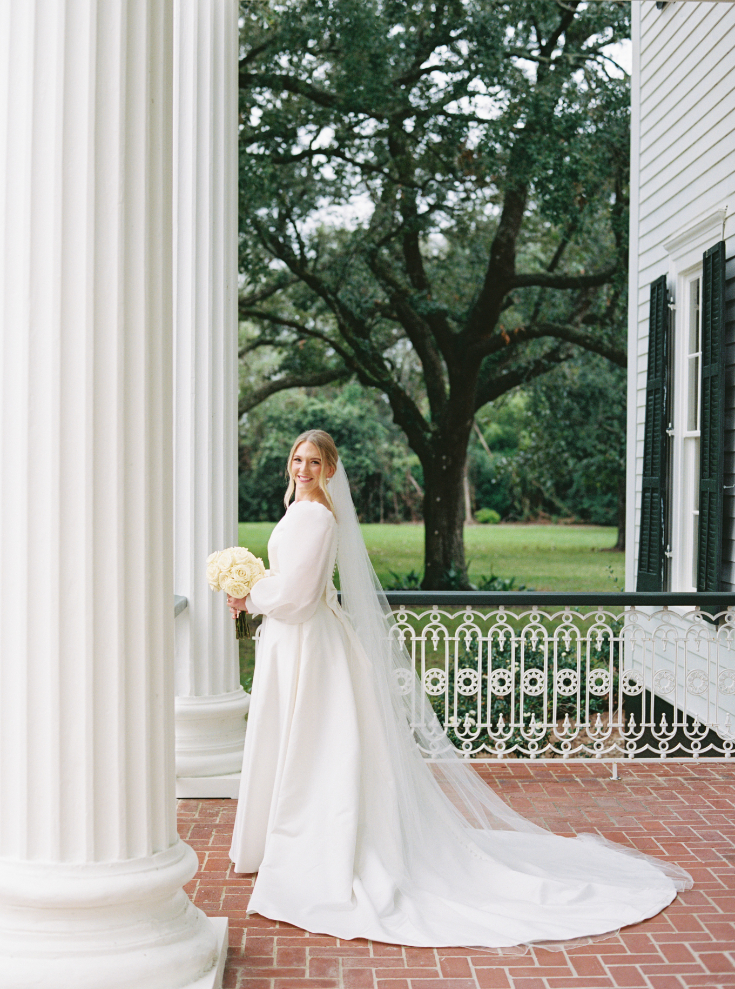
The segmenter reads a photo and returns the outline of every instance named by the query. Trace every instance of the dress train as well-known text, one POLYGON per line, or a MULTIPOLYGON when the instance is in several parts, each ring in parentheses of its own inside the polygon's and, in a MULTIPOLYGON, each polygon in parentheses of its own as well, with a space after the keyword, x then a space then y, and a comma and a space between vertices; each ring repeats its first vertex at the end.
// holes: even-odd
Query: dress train
POLYGON ((248 910, 316 933, 416 946, 468 946, 495 949, 600 936, 656 914, 692 883, 684 871, 592 836, 566 838, 549 833, 516 814, 479 780, 466 782, 477 774, 464 763, 430 766, 422 756, 406 718, 392 717, 359 635, 339 605, 331 578, 337 551, 337 528, 332 513, 313 501, 293 504, 273 532, 268 548, 272 571, 251 592, 251 610, 265 614, 259 643, 231 856, 238 872, 258 872, 248 910))

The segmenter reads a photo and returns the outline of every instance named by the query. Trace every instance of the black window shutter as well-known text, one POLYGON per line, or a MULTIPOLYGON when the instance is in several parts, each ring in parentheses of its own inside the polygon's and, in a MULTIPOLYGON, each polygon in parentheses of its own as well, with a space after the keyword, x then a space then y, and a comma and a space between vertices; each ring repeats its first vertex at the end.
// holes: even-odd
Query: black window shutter
POLYGON ((662 591, 664 575, 664 509, 666 454, 666 401, 668 356, 667 351, 669 314, 667 280, 665 274, 651 284, 650 291, 649 337, 641 508, 637 585, 637 591, 662 591))
POLYGON ((697 591, 719 591, 722 578, 722 533, 724 466, 724 410, 725 390, 724 367, 725 277, 725 242, 721 241, 706 251, 703 257, 701 316, 701 391, 699 508, 697 582, 697 591))

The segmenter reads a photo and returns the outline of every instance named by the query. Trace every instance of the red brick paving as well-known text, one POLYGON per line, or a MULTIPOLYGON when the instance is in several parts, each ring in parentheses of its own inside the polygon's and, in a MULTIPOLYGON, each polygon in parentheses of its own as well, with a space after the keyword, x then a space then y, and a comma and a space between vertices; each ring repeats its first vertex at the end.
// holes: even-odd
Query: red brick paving
POLYGON ((656 918, 627 928, 611 939, 563 951, 532 949, 525 955, 497 955, 462 949, 416 949, 359 941, 344 942, 245 914, 253 878, 232 873, 228 853, 236 804, 229 800, 179 801, 179 832, 199 854, 200 871, 187 888, 195 903, 211 915, 229 916, 230 944, 224 989, 735 989, 735 763, 621 764, 619 781, 612 781, 604 764, 539 764, 511 762, 483 765, 478 770, 510 804, 530 818, 562 835, 591 831, 682 865, 695 876, 696 884, 656 918))

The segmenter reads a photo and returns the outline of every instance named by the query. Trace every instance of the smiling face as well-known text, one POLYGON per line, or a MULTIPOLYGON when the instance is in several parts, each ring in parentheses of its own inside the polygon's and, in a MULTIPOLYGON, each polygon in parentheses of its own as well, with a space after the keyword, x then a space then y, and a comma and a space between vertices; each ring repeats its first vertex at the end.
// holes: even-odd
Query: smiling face
MULTIPOLYGON (((308 440, 298 446, 291 460, 291 473, 295 486, 295 500, 322 500, 321 492, 319 484, 322 468, 322 456, 317 446, 308 440)), ((327 478, 333 476, 334 468, 328 466, 325 472, 327 478)))

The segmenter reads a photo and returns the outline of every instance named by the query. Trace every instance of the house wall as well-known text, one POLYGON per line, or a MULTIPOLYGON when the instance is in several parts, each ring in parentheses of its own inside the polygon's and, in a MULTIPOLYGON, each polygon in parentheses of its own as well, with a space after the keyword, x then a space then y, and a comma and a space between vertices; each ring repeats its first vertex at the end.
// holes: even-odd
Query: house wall
MULTIPOLYGON (((676 237, 699 224, 701 229, 688 238, 692 258, 724 236, 728 259, 728 294, 730 310, 728 364, 735 371, 735 108, 735 4, 675 1, 660 11, 653 0, 633 0, 633 48, 631 207, 631 259, 629 312, 628 447, 628 506, 626 588, 635 591, 637 565, 647 361, 649 285, 657 277, 668 272, 672 290, 683 261, 674 259, 676 237)), ((732 373, 728 379, 728 483, 735 483, 735 386, 732 373)), ((735 516, 735 488, 726 503, 731 519, 735 516)), ((731 521, 729 534, 735 559, 735 529, 731 521)), ((735 570, 728 575, 735 587, 735 570)))

